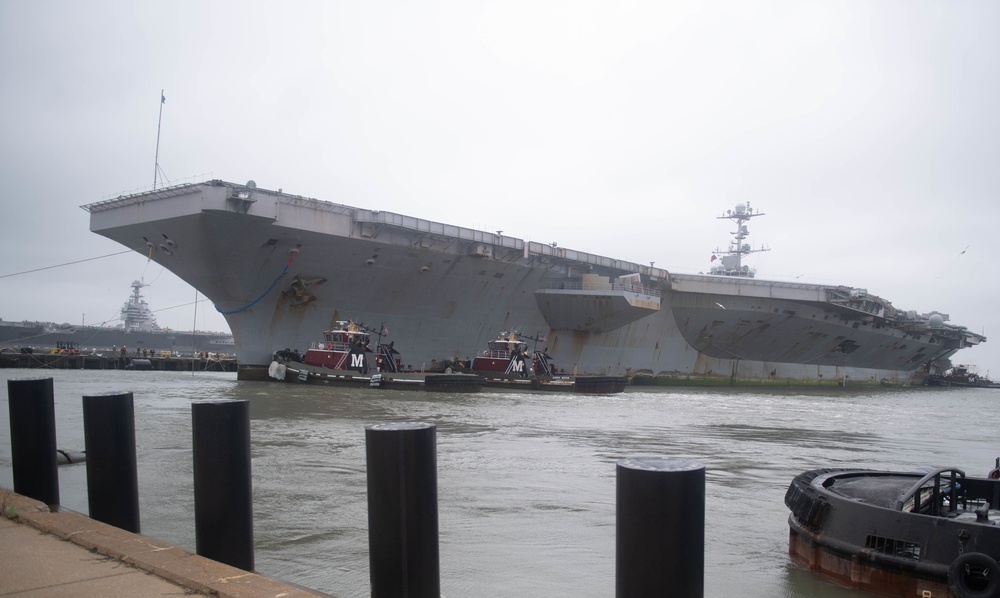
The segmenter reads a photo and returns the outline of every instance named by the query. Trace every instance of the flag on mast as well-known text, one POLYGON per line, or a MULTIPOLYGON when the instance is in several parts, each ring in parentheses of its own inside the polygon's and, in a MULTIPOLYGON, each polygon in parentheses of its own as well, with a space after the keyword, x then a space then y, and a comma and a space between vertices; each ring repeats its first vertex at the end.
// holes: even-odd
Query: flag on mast
POLYGON ((161 91, 161 104, 164 104, 165 102, 165 97, 161 91))

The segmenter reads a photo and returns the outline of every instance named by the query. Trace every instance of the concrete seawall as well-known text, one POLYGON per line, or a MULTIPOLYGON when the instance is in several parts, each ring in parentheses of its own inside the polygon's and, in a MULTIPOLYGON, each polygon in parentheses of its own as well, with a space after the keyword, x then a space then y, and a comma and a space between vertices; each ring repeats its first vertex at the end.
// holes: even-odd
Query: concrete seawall
POLYGON ((0 487, 0 527, 4 540, 0 540, 0 595, 30 590, 42 590, 58 585, 65 591, 72 584, 71 595, 85 597, 108 596, 108 583, 129 584, 131 595, 158 596, 174 593, 165 582, 181 587, 187 594, 233 598, 335 598, 330 595, 242 570, 198 555, 186 549, 99 522, 79 513, 63 510, 52 511, 43 503, 0 487), (127 576, 121 564, 150 574, 127 576), (65 558, 75 550, 80 552, 80 558, 65 558), (106 559, 83 558, 89 554, 100 555, 106 559), (21 533, 30 527, 42 533, 21 533))

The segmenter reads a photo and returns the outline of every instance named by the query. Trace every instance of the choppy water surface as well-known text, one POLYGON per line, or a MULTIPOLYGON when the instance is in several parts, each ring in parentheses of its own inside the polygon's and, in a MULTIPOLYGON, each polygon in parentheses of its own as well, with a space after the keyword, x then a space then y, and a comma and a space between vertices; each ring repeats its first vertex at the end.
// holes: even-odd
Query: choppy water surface
MULTIPOLYGON (((364 427, 373 423, 419 421, 437 425, 439 514, 442 593, 448 597, 606 597, 614 595, 615 548, 615 462, 639 455, 692 457, 706 464, 705 596, 860 598, 869 595, 835 587, 794 566, 787 557, 787 510, 782 499, 792 476, 819 466, 906 469, 919 465, 958 465, 972 475, 984 475, 1000 452, 995 412, 1000 390, 960 389, 768 391, 689 389, 633 389, 616 396, 485 393, 459 395, 237 382, 234 374, 153 372, 0 370, 4 382, 0 407, 0 485, 12 488, 6 378, 54 377, 58 445, 83 450, 82 399, 84 395, 129 391, 134 392, 142 532, 193 550, 195 545, 191 440, 191 402, 208 399, 250 399, 254 500, 255 561, 258 572, 347 598, 369 596, 364 427)), ((87 513, 85 466, 60 466, 60 493, 63 506, 87 513)))

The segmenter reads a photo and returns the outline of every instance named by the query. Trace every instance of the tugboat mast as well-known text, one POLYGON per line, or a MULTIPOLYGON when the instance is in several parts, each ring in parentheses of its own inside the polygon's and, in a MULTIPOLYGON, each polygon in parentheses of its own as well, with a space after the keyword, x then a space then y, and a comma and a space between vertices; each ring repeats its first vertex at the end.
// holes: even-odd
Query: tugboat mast
POLYGON ((737 230, 731 234, 735 237, 730 243, 728 251, 724 252, 717 248, 714 253, 723 254, 721 266, 712 266, 711 274, 751 278, 755 277, 755 270, 742 265, 742 257, 753 253, 771 250, 766 247, 752 249, 750 244, 742 243, 750 235, 744 223, 754 217, 766 215, 759 211, 755 213, 748 202, 737 204, 733 210, 728 210, 716 219, 727 219, 736 222, 737 230))

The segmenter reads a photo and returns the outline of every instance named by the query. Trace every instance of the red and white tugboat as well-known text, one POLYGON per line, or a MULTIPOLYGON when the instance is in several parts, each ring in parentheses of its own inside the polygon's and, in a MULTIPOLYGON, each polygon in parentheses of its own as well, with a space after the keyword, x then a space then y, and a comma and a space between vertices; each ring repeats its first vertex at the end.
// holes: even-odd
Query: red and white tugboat
POLYGON ((620 376, 575 376, 557 375, 546 350, 532 349, 529 354, 527 339, 536 343, 545 341, 544 337, 521 336, 511 331, 504 331, 494 340, 488 342, 488 348, 472 360, 471 368, 473 372, 485 378, 487 387, 526 390, 542 390, 587 393, 614 393, 623 392, 628 378, 620 376))
POLYGON ((351 321, 340 321, 334 330, 324 331, 324 340, 313 344, 301 361, 306 365, 334 370, 354 371, 367 375, 370 371, 381 372, 398 372, 401 364, 397 359, 398 352, 393 349, 392 344, 382 344, 381 338, 386 330, 381 327, 373 350, 371 346, 371 331, 351 321))
POLYGON ((341 383, 382 388, 415 388, 433 390, 471 392, 478 391, 485 382, 480 376, 459 373, 401 372, 401 360, 392 343, 382 343, 382 336, 389 334, 384 326, 380 327, 376 341, 372 347, 372 332, 364 326, 350 321, 339 321, 333 330, 325 331, 323 340, 313 344, 302 357, 297 350, 286 349, 276 352, 268 371, 271 378, 293 382, 321 384, 341 383))
MULTIPOLYGON (((538 376, 547 376, 552 377, 553 373, 548 361, 548 355, 543 351, 535 350, 529 355, 526 341, 518 338, 516 333, 504 331, 494 340, 488 341, 488 349, 475 357, 471 366, 472 370, 484 376, 497 378, 528 379, 538 376)), ((545 338, 523 337, 536 342, 545 338)))

